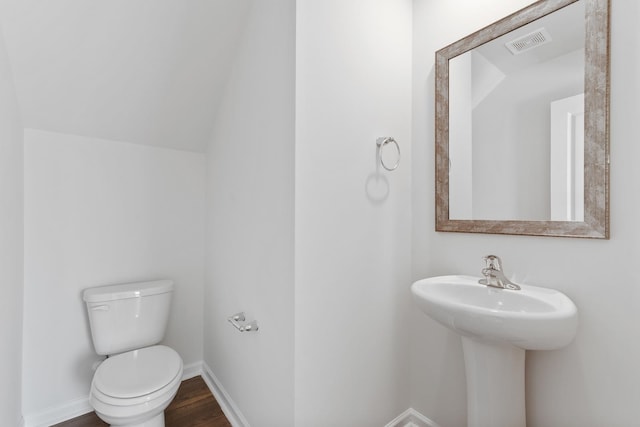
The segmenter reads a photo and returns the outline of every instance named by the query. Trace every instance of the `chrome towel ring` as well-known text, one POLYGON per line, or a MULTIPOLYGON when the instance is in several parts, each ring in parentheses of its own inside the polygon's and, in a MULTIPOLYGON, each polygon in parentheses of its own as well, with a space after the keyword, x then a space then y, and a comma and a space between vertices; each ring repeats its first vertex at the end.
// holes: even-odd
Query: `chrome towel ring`
POLYGON ((376 143, 378 148, 378 154, 380 162, 384 169, 391 171, 395 170, 398 166, 400 161, 400 148, 398 142, 392 137, 380 137, 376 139, 376 143), (393 166, 388 166, 385 162, 382 155, 382 151, 385 145, 390 143, 394 143, 397 151, 397 160, 393 166))

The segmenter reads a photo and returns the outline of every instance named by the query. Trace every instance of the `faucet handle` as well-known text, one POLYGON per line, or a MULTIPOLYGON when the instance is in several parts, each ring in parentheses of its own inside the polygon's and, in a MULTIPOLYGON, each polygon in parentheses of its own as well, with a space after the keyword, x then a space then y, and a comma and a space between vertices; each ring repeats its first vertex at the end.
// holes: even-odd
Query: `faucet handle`
POLYGON ((489 255, 482 257, 486 264, 486 267, 490 269, 502 271, 502 265, 501 260, 498 256, 494 255, 489 255))
POLYGON ((482 269, 482 273, 485 277, 485 279, 480 279, 479 283, 487 286, 513 290, 521 290, 520 286, 512 282, 506 278, 502 269, 501 260, 498 256, 492 255, 488 255, 483 258, 486 263, 486 267, 482 269))

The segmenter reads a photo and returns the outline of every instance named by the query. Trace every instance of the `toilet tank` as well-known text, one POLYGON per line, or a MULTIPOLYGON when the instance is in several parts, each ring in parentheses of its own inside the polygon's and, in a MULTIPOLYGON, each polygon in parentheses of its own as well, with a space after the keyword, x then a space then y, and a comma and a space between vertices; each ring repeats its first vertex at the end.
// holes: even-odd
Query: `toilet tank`
POLYGON ((96 353, 103 355, 112 355, 156 344, 163 339, 168 321, 173 285, 172 280, 158 280, 152 281, 111 285, 84 289, 83 298, 87 307, 91 333, 96 353))

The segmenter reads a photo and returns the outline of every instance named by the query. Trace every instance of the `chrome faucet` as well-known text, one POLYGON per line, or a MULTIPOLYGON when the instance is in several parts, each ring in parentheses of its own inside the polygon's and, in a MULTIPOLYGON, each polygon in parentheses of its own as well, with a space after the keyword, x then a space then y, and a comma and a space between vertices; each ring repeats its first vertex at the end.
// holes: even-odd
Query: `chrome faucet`
POLYGON ((505 277, 502 267, 500 257, 493 255, 488 255, 483 258, 486 264, 486 267, 482 269, 482 273, 485 279, 480 279, 478 283, 488 286, 498 288, 513 290, 519 290, 521 289, 519 285, 513 283, 505 277))

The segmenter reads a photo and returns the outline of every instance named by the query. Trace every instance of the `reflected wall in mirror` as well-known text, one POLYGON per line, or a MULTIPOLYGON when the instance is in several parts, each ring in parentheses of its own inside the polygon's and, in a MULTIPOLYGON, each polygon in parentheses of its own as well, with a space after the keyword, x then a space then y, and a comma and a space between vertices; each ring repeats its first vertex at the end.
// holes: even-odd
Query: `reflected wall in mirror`
POLYGON ((609 0, 542 0, 436 52, 436 231, 447 231, 608 238, 609 230, 608 200, 609 16, 609 0))
MULTIPOLYGON (((557 199, 573 195, 555 180, 551 180, 551 175, 566 176, 568 164, 553 161, 551 155, 565 154, 562 158, 568 161, 575 157, 566 155, 566 150, 551 150, 552 145, 564 142, 551 140, 551 106, 561 99, 584 95, 584 0, 581 0, 451 59, 449 65, 449 198, 451 219, 534 220, 550 220, 554 216, 560 220, 583 220, 569 215, 559 215, 557 205, 553 216, 552 194, 555 187, 557 199), (560 170, 551 170, 551 163, 558 167, 565 166, 560 170), (504 196, 498 204, 495 199, 496 194, 504 196)), ((567 116, 558 111, 560 121, 567 116)), ((562 209, 566 213, 574 212, 562 209)))

